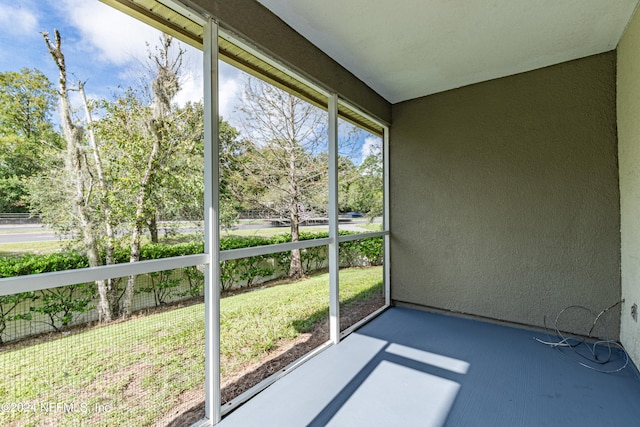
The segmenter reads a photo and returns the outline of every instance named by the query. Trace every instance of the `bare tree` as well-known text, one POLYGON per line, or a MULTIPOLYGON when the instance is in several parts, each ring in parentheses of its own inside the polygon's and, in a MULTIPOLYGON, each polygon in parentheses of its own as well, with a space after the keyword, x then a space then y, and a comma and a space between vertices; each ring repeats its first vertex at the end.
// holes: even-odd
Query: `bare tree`
MULTIPOLYGON (((54 32, 54 42, 50 39, 48 33, 44 32, 42 34, 49 52, 59 70, 59 79, 58 86, 60 109, 60 118, 66 144, 65 169, 67 175, 73 188, 73 213, 81 229, 86 253, 91 267, 98 266, 103 264, 98 246, 97 225, 94 217, 91 213, 90 200, 93 187, 92 175, 87 164, 87 151, 84 138, 85 130, 83 126, 75 121, 73 117, 69 100, 69 92, 65 59, 62 50, 62 40, 57 28, 54 32)), ((108 322, 112 320, 113 314, 109 296, 112 291, 108 288, 109 282, 102 280, 96 282, 99 296, 98 311, 101 320, 108 322)))
MULTIPOLYGON (((300 225, 306 215, 319 209, 324 210, 326 205, 320 206, 327 196, 318 197, 318 193, 326 193, 327 161, 326 143, 327 139, 326 132, 327 116, 325 112, 307 102, 273 86, 253 78, 249 78, 246 83, 240 110, 243 115, 244 136, 252 142, 253 146, 246 152, 247 159, 244 163, 244 182, 239 185, 241 198, 247 199, 285 218, 290 224, 291 241, 295 242, 300 240, 300 225)), ((300 254, 300 250, 292 250, 289 272, 290 278, 301 278, 304 274, 300 254)))

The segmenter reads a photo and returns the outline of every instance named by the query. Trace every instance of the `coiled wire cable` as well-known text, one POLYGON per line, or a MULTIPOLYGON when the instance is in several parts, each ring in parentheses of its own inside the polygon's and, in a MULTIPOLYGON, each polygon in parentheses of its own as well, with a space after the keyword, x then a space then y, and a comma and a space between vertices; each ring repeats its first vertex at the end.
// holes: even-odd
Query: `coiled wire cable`
POLYGON ((594 338, 592 334, 598 322, 605 313, 624 301, 618 301, 597 314, 588 308, 580 305, 572 305, 564 308, 558 313, 552 326, 555 332, 556 340, 549 335, 550 329, 547 325, 547 317, 544 318, 544 326, 549 340, 545 341, 538 338, 534 338, 536 341, 554 348, 564 355, 577 361, 582 366, 603 373, 616 373, 626 368, 629 363, 629 355, 619 342, 608 339, 603 339, 596 341, 592 344, 587 343, 587 339, 594 338), (575 338, 566 336, 560 331, 559 324, 559 320, 564 313, 571 309, 576 309, 585 311, 593 317, 593 321, 586 337, 575 338), (624 361, 621 367, 607 369, 606 366, 616 362, 612 349, 617 349, 622 352, 624 361), (606 347, 605 353, 598 349, 606 347), (563 351, 566 349, 572 350, 570 352, 563 351))

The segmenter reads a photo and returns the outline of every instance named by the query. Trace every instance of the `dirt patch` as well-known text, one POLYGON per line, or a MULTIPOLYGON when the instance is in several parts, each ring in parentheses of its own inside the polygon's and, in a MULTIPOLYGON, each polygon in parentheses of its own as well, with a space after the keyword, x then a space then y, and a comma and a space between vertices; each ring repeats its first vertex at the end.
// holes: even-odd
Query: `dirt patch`
MULTIPOLYGON (((271 375, 283 369, 290 364, 327 341, 329 337, 329 325, 327 320, 316 325, 310 333, 302 334, 291 340, 282 341, 278 347, 266 354, 258 361, 242 365, 231 375, 221 379, 221 397, 223 404, 230 401, 271 375)), ((367 300, 359 301, 344 308, 341 312, 341 330, 346 329, 376 310, 384 304, 384 296, 378 296, 367 300)), ((156 425, 165 425, 169 427, 178 427, 189 426, 205 417, 203 398, 199 400, 192 401, 190 406, 187 401, 179 407, 188 409, 182 413, 172 409, 173 419, 167 415, 156 425)))
POLYGON ((204 417, 204 402, 205 391, 204 387, 198 387, 193 389, 182 392, 178 397, 178 403, 162 418, 156 422, 156 425, 162 426, 164 425, 169 426, 190 426, 204 417), (197 419, 195 409, 199 407, 202 415, 197 419))

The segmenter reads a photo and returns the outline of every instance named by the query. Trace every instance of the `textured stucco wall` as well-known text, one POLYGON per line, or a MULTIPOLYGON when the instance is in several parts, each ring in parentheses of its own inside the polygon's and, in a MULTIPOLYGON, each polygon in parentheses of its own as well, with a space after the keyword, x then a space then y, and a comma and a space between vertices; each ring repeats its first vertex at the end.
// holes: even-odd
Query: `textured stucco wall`
POLYGON ((630 314, 631 307, 634 303, 640 306, 640 13, 636 13, 618 46, 617 83, 617 99, 619 154, 621 210, 621 250, 622 296, 625 300, 622 311, 621 324, 621 342, 630 354, 636 365, 640 367, 640 323, 633 320, 630 314))
POLYGON ((391 123, 391 104, 371 89, 364 83, 295 31, 262 5, 254 0, 187 0, 194 8, 202 10, 219 20, 221 26, 240 36, 296 71, 334 91, 346 100, 385 123, 391 123))
MULTIPOLYGON (((477 315, 541 327, 545 315, 554 317, 565 306, 579 304, 598 311, 620 299, 620 247, 615 95, 615 52, 610 52, 522 74, 489 81, 394 105, 390 147, 392 259, 392 300, 477 315)), ((614 339, 619 334, 619 310, 607 314, 606 326, 614 339)), ((588 329, 585 319, 569 319, 560 326, 579 332, 588 329)))

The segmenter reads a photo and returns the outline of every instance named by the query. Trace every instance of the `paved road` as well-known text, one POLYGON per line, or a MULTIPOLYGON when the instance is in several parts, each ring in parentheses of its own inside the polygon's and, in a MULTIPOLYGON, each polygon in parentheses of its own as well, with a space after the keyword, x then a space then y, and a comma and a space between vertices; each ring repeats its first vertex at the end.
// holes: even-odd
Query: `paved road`
MULTIPOLYGON (((46 241, 61 240, 54 232, 44 229, 43 225, 35 224, 27 225, 0 225, 0 244, 46 241)), ((340 229, 345 230, 354 230, 363 231, 357 228, 357 224, 363 224, 367 223, 367 219, 356 219, 346 224, 340 224, 340 229)), ((240 224, 237 229, 245 230, 267 228, 272 227, 268 224, 240 224)), ((195 227, 184 227, 177 230, 181 233, 193 233, 202 230, 195 227)), ((164 234, 164 228, 159 229, 160 234, 164 234)), ((280 227, 284 229, 289 227, 280 227)))
POLYGON ((35 233, 31 232, 23 233, 18 233, 2 234, 0 231, 0 244, 13 243, 32 242, 47 241, 58 240, 58 238, 55 234, 46 232, 39 232, 35 233))
POLYGON ((47 229, 39 224, 28 224, 12 225, 2 224, 0 227, 0 244, 31 242, 48 241, 61 240, 53 231, 47 229))

